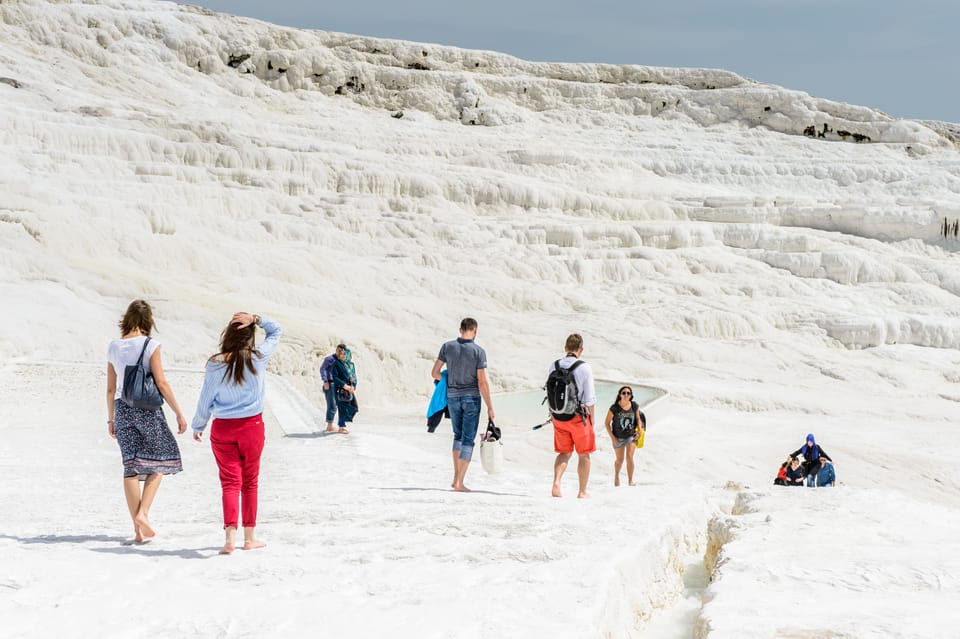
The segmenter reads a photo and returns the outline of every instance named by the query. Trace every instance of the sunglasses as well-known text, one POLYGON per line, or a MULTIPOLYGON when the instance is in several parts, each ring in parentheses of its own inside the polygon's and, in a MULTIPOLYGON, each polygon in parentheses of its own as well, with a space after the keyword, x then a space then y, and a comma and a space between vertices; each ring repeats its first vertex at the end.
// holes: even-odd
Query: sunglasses
POLYGON ((632 398, 632 392, 628 391, 623 391, 619 394, 622 396, 631 396, 632 398))

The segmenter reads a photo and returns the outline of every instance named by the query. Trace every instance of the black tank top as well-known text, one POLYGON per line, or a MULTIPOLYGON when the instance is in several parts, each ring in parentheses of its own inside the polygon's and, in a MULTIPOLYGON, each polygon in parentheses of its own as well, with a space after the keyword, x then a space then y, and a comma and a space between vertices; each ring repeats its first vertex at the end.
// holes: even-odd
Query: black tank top
POLYGON ((635 431, 637 427, 636 420, 636 412, 638 407, 636 403, 632 401, 629 409, 623 409, 619 402, 615 402, 609 409, 613 415, 613 420, 611 423, 611 428, 615 436, 619 438, 623 438, 631 436, 635 431))

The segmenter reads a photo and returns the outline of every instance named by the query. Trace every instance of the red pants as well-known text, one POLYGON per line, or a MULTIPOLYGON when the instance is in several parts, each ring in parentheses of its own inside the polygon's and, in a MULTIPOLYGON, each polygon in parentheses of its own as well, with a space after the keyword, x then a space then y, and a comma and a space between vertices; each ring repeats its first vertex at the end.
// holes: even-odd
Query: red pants
POLYGON ((244 527, 256 527, 258 500, 258 482, 261 454, 264 446, 265 434, 262 414, 249 417, 232 419, 214 419, 212 423, 210 439, 215 459, 218 466, 222 492, 224 527, 238 527, 238 519, 242 495, 242 519, 244 527))

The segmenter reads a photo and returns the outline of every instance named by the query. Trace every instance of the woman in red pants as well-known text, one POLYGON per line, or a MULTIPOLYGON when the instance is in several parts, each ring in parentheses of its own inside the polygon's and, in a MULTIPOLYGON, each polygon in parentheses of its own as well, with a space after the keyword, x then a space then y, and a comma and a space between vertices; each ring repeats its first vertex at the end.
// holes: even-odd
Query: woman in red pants
POLYGON ((210 439, 221 482, 225 537, 225 543, 219 554, 229 554, 234 551, 238 525, 241 514, 244 531, 244 551, 266 546, 255 537, 260 459, 265 439, 262 415, 263 407, 265 369, 278 344, 282 329, 276 322, 262 316, 239 312, 234 314, 221 336, 220 351, 207 361, 203 386, 192 425, 194 439, 199 442, 209 419, 213 417, 210 439), (266 337, 258 349, 255 344, 256 326, 265 329, 266 337))

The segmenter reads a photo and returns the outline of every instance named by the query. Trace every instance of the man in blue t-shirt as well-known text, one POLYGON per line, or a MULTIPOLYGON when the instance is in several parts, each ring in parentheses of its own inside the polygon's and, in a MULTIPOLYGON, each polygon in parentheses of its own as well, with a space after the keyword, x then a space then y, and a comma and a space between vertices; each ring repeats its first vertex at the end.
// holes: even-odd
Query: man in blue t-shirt
POLYGON ((453 428, 454 437, 452 450, 454 470, 453 489, 459 492, 469 492, 463 482, 471 459, 479 424, 481 396, 487 407, 489 421, 494 420, 494 410, 491 402, 488 382, 486 374, 487 360, 485 351, 474 342, 477 331, 477 320, 465 317, 460 323, 460 338, 443 343, 432 371, 432 378, 439 380, 443 366, 447 367, 447 403, 453 428))

